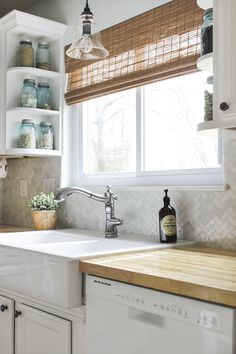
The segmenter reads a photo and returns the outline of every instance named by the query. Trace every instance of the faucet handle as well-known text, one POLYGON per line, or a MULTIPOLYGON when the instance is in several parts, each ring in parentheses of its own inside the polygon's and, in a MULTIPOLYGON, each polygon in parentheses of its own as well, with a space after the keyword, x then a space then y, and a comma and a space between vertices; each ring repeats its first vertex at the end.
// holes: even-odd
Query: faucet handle
POLYGON ((107 185, 106 188, 106 190, 105 195, 111 198, 111 197, 114 198, 113 196, 113 192, 111 188, 113 187, 111 185, 107 185))
POLYGON ((112 189, 111 190, 112 186, 111 185, 107 185, 106 188, 106 194, 109 194, 110 196, 113 200, 117 200, 117 195, 114 195, 112 189))

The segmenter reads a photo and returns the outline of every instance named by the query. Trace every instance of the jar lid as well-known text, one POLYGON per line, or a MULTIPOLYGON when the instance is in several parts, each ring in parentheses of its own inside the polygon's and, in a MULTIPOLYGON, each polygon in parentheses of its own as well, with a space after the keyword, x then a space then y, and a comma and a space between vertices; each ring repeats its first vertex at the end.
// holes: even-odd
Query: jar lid
POLYGON ((213 8, 210 8, 204 11, 204 16, 209 16, 207 15, 213 14, 213 8))
POLYGON ((21 125, 22 124, 24 124, 27 125, 25 124, 30 125, 34 125, 34 121, 30 119, 22 119, 21 125))
POLYGON ((23 40, 19 42, 20 46, 22 44, 32 45, 32 41, 27 39, 23 40))
POLYGON ((44 87, 49 88, 50 86, 48 82, 39 82, 38 85, 38 87, 44 87))
POLYGON ((38 47, 43 46, 41 47, 49 48, 49 43, 45 42, 39 42, 38 45, 38 47))
POLYGON ((208 77, 207 78, 207 84, 213 84, 213 76, 212 75, 208 77))
POLYGON ((30 83, 34 85, 36 84, 35 80, 31 79, 24 79, 23 83, 26 84, 26 83, 30 83))
POLYGON ((49 122, 40 122, 40 127, 52 127, 52 124, 49 122))

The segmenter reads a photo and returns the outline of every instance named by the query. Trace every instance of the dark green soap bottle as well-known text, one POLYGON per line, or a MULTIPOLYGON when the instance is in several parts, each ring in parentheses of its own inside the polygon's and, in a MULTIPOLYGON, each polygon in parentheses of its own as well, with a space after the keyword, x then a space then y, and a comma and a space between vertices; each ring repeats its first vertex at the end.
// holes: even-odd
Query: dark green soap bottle
POLYGON ((176 214, 175 210, 170 204, 170 199, 168 196, 168 189, 164 189, 165 195, 163 199, 164 203, 164 207, 160 209, 159 214, 159 224, 160 242, 163 243, 172 243, 177 241, 177 237, 176 218, 176 214))

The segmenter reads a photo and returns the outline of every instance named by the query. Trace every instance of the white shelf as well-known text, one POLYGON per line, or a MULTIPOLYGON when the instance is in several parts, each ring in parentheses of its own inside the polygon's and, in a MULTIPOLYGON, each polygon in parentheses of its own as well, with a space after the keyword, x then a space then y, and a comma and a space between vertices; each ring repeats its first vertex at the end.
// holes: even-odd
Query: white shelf
POLYGON ((200 70, 207 71, 211 73, 213 73, 213 53, 209 53, 200 57, 197 62, 197 66, 200 70))
POLYGON ((236 127, 236 118, 235 114, 225 114, 225 116, 223 120, 215 121, 214 120, 210 121, 202 122, 197 125, 197 129, 198 131, 202 131, 210 129, 231 129, 236 127))
POLYGON ((0 155, 0 159, 17 159, 15 158, 19 159, 24 157, 23 156, 15 155, 16 156, 12 155, 0 155))
POLYGON ((16 148, 12 148, 10 149, 6 149, 6 155, 25 156, 36 156, 40 157, 51 156, 61 156, 61 152, 58 150, 54 150, 36 149, 28 149, 16 148))
POLYGON ((17 107, 12 107, 7 110, 7 113, 12 112, 14 112, 22 114, 31 114, 39 116, 56 116, 60 114, 60 112, 55 110, 51 110, 35 108, 17 107))
POLYGON ((15 75, 19 74, 22 75, 28 75, 33 76, 38 78, 42 78, 53 79, 59 77, 60 73, 58 72, 46 70, 41 69, 32 67, 12 67, 7 70, 7 74, 11 74, 11 73, 15 75))
POLYGON ((5 31, 20 35, 24 34, 28 34, 32 38, 43 38, 45 37, 49 39, 54 40, 59 38, 63 36, 67 27, 66 25, 50 20, 16 10, 12 10, 11 12, 4 16, 1 20, 2 27, 5 31))
POLYGON ((199 123, 197 126, 197 130, 200 131, 211 129, 217 129, 220 127, 218 126, 217 126, 215 121, 213 120, 209 121, 207 121, 199 123))
POLYGON ((210 9, 208 8, 213 8, 213 0, 197 0, 197 3, 199 7, 205 10, 210 9))

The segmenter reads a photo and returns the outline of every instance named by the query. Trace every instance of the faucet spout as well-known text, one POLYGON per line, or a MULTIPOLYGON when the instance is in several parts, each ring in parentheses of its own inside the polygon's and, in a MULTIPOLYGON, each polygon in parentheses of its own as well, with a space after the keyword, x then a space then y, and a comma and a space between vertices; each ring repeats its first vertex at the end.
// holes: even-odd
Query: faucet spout
POLYGON ((65 198, 69 196, 74 193, 77 193, 83 195, 87 197, 98 201, 104 202, 108 199, 107 198, 105 194, 102 194, 94 193, 90 191, 83 188, 77 187, 65 187, 58 192, 56 196, 56 200, 61 201, 61 202, 65 200, 65 198))

